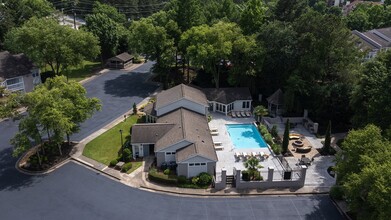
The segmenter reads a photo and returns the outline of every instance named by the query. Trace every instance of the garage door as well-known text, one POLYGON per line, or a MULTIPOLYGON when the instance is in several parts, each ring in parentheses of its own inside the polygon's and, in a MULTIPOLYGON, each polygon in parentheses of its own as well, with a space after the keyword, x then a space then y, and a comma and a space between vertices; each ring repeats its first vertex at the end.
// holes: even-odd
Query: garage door
POLYGON ((165 161, 168 162, 172 161, 176 161, 176 160, 175 156, 176 152, 166 152, 165 155, 165 161))
POLYGON ((200 173, 203 172, 207 172, 207 164, 205 163, 189 163, 188 166, 188 177, 191 177, 196 176, 200 173))

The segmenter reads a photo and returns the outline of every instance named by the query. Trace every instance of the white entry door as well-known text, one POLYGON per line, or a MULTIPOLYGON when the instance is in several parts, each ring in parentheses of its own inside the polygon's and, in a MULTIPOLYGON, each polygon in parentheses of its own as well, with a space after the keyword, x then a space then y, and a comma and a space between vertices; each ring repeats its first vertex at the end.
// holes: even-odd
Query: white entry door
POLYGON ((139 147, 139 157, 144 157, 143 152, 143 147, 141 144, 139 147))
POLYGON ((188 166, 188 177, 192 177, 196 176, 200 173, 203 172, 207 172, 207 164, 205 163, 189 163, 188 166))

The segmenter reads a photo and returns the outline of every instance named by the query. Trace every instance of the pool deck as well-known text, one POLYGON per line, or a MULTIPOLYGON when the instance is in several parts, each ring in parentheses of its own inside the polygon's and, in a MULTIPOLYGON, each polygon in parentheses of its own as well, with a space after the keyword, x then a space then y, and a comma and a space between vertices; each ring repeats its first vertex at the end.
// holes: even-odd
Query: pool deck
POLYGON ((268 148, 257 148, 239 149, 235 149, 234 145, 227 131, 226 124, 251 124, 255 123, 255 119, 253 117, 241 118, 234 118, 218 113, 211 113, 212 119, 208 127, 217 129, 218 134, 212 136, 214 142, 220 142, 224 150, 217 150, 218 161, 216 165, 216 172, 219 174, 224 167, 227 171, 227 175, 233 175, 233 168, 236 168, 238 170, 246 170, 243 164, 243 160, 236 161, 235 154, 237 152, 246 152, 248 155, 252 152, 262 152, 271 156, 267 159, 263 160, 259 163, 264 167, 259 170, 263 173, 267 171, 268 167, 274 167, 275 170, 282 171, 282 167, 278 159, 272 156, 272 151, 268 148))

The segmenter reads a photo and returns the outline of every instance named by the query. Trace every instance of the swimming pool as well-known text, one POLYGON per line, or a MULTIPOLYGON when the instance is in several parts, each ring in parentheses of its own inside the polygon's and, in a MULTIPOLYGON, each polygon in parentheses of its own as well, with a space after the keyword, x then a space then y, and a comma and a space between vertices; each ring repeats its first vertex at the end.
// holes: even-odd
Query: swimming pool
POLYGON ((267 146, 266 142, 264 140, 258 131, 256 127, 252 124, 227 124, 226 126, 230 137, 236 149, 260 148, 266 148, 267 146))

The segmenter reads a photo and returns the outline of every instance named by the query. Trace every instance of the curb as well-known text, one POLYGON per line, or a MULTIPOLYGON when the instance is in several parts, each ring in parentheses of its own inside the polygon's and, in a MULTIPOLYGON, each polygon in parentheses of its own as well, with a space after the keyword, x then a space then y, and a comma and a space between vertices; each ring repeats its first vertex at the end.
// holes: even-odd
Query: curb
POLYGON ((348 220, 352 220, 348 215, 347 213, 343 211, 343 210, 338 204, 335 200, 335 199, 330 196, 329 196, 332 202, 337 209, 344 218, 348 220))
POLYGON ((329 193, 327 192, 305 192, 301 193, 295 192, 287 192, 281 193, 283 192, 269 193, 253 193, 249 194, 243 193, 223 194, 213 194, 209 192, 209 194, 202 194, 192 193, 178 192, 160 189, 157 189, 146 186, 140 185, 139 189, 142 189, 154 192, 166 194, 183 196, 202 197, 241 197, 262 196, 289 196, 310 195, 326 195, 329 193))
POLYGON ((71 157, 70 160, 71 161, 73 161, 81 164, 94 170, 98 172, 106 175, 119 181, 121 180, 121 179, 111 174, 105 172, 92 166, 88 163, 83 160, 82 160, 78 158, 71 157))

